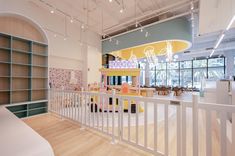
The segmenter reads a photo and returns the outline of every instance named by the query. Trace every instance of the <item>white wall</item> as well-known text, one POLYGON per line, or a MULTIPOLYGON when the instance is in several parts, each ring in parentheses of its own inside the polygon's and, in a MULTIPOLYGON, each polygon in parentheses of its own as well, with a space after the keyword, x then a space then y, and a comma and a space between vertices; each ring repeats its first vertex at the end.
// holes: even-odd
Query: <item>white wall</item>
POLYGON ((99 68, 103 67, 102 66, 102 53, 96 48, 89 46, 88 47, 88 52, 89 50, 88 57, 88 81, 86 82, 91 83, 96 82, 100 82, 101 76, 100 71, 99 73, 99 68))
MULTIPOLYGON (((22 15, 30 19, 35 22, 42 27, 46 34, 48 39, 49 67, 61 68, 76 69, 82 70, 84 76, 88 74, 87 69, 88 65, 94 71, 98 71, 94 68, 98 69, 100 66, 89 65, 93 63, 98 65, 99 61, 101 65, 101 61, 97 57, 97 63, 96 60, 92 61, 87 61, 87 55, 92 56, 93 54, 101 59, 101 55, 97 55, 100 53, 101 54, 101 44, 100 37, 97 33, 87 30, 82 32, 80 27, 81 27, 80 23, 70 23, 68 19, 67 24, 67 31, 68 37, 65 42, 63 37, 65 30, 65 17, 57 13, 51 14, 48 9, 42 7, 33 1, 25 0, 0 0, 0 13, 14 13, 22 15), (56 32, 60 34, 55 37, 53 32, 56 32), (83 48, 86 46, 94 47, 92 48, 83 48), (82 39, 83 45, 80 44, 82 39), (97 53, 94 52, 94 49, 96 49, 97 53)), ((99 75, 93 75, 94 79, 93 77, 89 82, 93 80, 99 82, 99 75)), ((86 86, 87 80, 83 80, 86 86)), ((88 78, 88 75, 83 78, 88 78)), ((97 72, 93 74, 98 74, 97 72)))
MULTIPOLYGON (((235 13, 235 0, 200 0, 199 23, 199 34, 203 35, 204 34, 218 31, 226 29, 227 26, 235 13)), ((233 27, 235 27, 235 23, 234 22, 233 27)))

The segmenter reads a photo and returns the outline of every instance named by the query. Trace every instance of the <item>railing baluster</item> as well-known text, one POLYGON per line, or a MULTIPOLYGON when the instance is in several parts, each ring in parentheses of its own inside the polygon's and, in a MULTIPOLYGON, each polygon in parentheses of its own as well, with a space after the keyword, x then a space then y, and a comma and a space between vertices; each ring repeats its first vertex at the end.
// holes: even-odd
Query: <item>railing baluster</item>
POLYGON ((121 126, 120 131, 119 133, 122 133, 120 134, 121 136, 121 140, 123 140, 123 122, 124 118, 123 120, 124 111, 123 104, 123 100, 124 99, 120 98, 120 107, 121 115, 120 113, 121 117, 120 119, 121 121, 120 120, 121 125, 120 128, 121 126))
POLYGON ((232 148, 233 146, 232 151, 232 155, 234 156, 235 154, 235 147, 234 149, 235 145, 235 111, 232 115, 232 148))
POLYGON ((100 108, 100 103, 101 99, 100 101, 101 96, 100 92, 97 97, 97 127, 99 131, 100 129, 99 122, 100 108))
POLYGON ((187 151, 186 144, 186 140, 187 142, 186 136, 187 132, 186 125, 186 107, 185 103, 182 103, 182 156, 186 156, 186 151, 187 153, 186 149, 187 151))
POLYGON ((158 107, 157 103, 153 103, 154 105, 154 152, 156 156, 158 151, 158 149, 157 151, 158 145, 158 107))
POLYGON ((115 126, 115 107, 116 101, 115 94, 115 90, 113 90, 112 93, 112 143, 115 143, 115 136, 114 132, 115 128, 114 130, 115 126))
POLYGON ((144 147, 147 148, 148 146, 148 141, 147 143, 148 139, 148 133, 147 129, 148 123, 148 119, 147 114, 148 110, 148 106, 145 100, 144 102, 144 147))
POLYGON ((140 103, 136 101, 136 143, 138 146, 139 142, 139 105, 140 103))
POLYGON ((168 156, 168 144, 169 146, 168 141, 168 104, 165 104, 165 121, 164 119, 165 123, 165 155, 168 156))
POLYGON ((109 134, 109 98, 111 97, 107 96, 107 134, 109 134))
POLYGON ((181 106, 176 106, 177 112, 177 156, 182 156, 181 145, 181 120, 182 122, 181 115, 181 106))
POLYGON ((212 137, 211 132, 212 134, 211 127, 211 112, 212 111, 208 110, 206 112, 206 156, 211 156, 212 154, 211 148, 212 144, 212 137))
POLYGON ((131 111, 131 102, 129 98, 128 101, 128 140, 130 143, 130 125, 131 111))
POLYGON ((102 132, 104 132, 104 97, 105 96, 101 95, 102 96, 101 100, 102 98, 102 104, 101 102, 102 106, 102 132))
POLYGON ((221 112, 220 115, 220 142, 221 148, 220 153, 221 151, 221 156, 227 156, 227 138, 226 133, 227 129, 226 122, 226 114, 225 112, 221 112))
POLYGON ((93 111, 92 116, 92 121, 93 119, 92 123, 94 129, 95 127, 95 111, 96 113, 95 106, 95 96, 92 96, 92 100, 93 98, 92 103, 93 111))
POLYGON ((192 109, 193 115, 193 156, 198 156, 198 97, 197 95, 193 95, 193 108, 192 106, 193 111, 192 109))

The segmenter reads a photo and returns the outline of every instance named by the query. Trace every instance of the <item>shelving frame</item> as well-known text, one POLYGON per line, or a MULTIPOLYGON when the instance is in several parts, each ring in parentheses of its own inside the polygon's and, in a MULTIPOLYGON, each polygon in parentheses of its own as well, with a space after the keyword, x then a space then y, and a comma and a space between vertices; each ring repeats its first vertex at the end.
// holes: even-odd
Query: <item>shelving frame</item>
POLYGON ((26 117, 47 112, 48 102, 48 45, 46 44, 18 37, 6 34, 0 33, 0 105, 4 105, 18 117, 26 117))

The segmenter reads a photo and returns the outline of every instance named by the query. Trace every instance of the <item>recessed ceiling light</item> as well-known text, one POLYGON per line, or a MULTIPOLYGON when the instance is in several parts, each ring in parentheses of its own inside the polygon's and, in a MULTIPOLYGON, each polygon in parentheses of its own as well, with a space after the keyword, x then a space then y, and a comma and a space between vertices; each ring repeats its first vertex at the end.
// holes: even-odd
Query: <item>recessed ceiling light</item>
POLYGON ((81 27, 83 30, 85 28, 84 24, 82 24, 81 27))
POLYGON ((109 0, 110 4, 112 1, 113 0, 109 0))
POLYGON ((54 10, 51 10, 50 13, 53 14, 54 12, 54 10))
POLYGON ((120 13, 123 13, 124 11, 124 9, 122 7, 120 10, 120 13))
POLYGON ((68 38, 64 37, 64 41, 68 40, 66 39, 68 38))
POLYGON ((74 22, 73 18, 71 18, 70 21, 72 24, 74 22))
POLYGON ((149 33, 147 31, 145 34, 145 37, 148 37, 149 33))
POLYGON ((57 37, 57 34, 54 34, 54 37, 57 37))
POLYGON ((137 29, 138 25, 138 22, 136 22, 135 26, 137 29))

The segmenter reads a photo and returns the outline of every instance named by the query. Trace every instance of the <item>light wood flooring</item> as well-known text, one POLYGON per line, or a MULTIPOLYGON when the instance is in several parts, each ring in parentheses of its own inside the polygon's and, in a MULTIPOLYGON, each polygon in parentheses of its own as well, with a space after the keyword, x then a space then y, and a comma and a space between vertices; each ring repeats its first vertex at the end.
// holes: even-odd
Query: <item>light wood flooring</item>
MULTIPOLYGON (((36 131, 43 137, 49 141, 53 148, 56 156, 122 156, 133 156, 152 155, 139 150, 138 150, 125 144, 119 143, 112 146, 110 138, 90 130, 80 130, 80 126, 77 124, 67 120, 62 120, 55 116, 50 114, 46 114, 48 115, 43 115, 26 119, 24 119, 25 123, 26 123, 36 131)), ((176 116, 174 115, 169 118, 169 156, 177 156, 176 144, 177 140, 176 135, 176 116)), ((203 112, 199 112, 199 156, 205 156, 206 147, 205 124, 205 115, 203 112)), ((216 120, 211 120, 213 121, 212 128, 212 156, 219 156, 220 150, 219 137, 219 129, 216 120)), ((192 156, 192 123, 191 112, 187 112, 187 141, 186 145, 187 156, 192 156)), ((160 121, 158 127, 158 150, 164 154, 164 121, 160 121)), ((153 148, 153 125, 149 124, 148 127, 148 146, 153 148)), ((143 145, 144 139, 144 127, 139 125, 139 143, 143 145)), ((135 142, 135 127, 131 127, 131 140, 135 142)), ((124 129, 124 138, 128 139, 127 138, 128 133, 128 129, 126 126, 124 129)))
POLYGON ((30 118, 24 119, 24 122, 32 128, 48 141, 51 145, 53 149, 56 156, 146 156, 151 155, 144 152, 123 144, 114 144, 116 145, 111 144, 111 139, 104 136, 89 130, 81 130, 79 125, 75 123, 71 122, 67 120, 62 120, 52 115, 46 114, 48 115, 42 115, 30 118))

